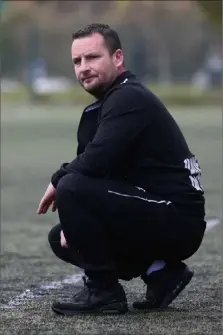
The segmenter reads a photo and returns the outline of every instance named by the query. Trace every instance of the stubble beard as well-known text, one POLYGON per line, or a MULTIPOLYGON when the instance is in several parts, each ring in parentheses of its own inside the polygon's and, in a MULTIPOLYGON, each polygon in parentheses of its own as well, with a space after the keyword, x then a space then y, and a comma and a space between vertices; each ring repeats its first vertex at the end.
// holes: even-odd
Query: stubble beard
POLYGON ((94 85, 93 87, 85 88, 84 84, 82 83, 80 83, 83 88, 86 92, 90 94, 96 98, 100 98, 103 94, 108 88, 109 86, 110 88, 111 83, 109 84, 102 84, 94 85))

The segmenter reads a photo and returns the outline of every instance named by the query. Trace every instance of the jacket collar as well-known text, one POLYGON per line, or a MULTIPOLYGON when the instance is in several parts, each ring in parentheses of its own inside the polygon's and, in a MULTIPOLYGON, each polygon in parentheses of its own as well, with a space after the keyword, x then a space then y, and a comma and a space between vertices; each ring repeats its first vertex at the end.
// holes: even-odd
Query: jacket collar
POLYGON ((128 79, 132 78, 136 78, 136 77, 132 72, 127 70, 128 71, 126 71, 122 73, 118 76, 116 78, 113 82, 111 86, 105 91, 103 95, 90 105, 86 107, 84 111, 87 112, 95 109, 99 107, 102 103, 103 99, 108 92, 114 87, 117 85, 123 84, 128 81, 128 79))
POLYGON ((128 71, 125 71, 118 76, 116 78, 113 82, 107 89, 103 94, 102 96, 97 99, 99 100, 103 100, 103 99, 107 94, 110 90, 111 90, 117 85, 123 84, 128 81, 128 79, 132 78, 131 79, 136 78, 136 76, 131 72, 127 70, 128 71))
POLYGON ((112 84, 110 88, 114 87, 115 85, 124 83, 126 81, 130 78, 135 78, 135 77, 134 73, 133 75, 131 71, 126 71, 122 73, 117 77, 116 78, 112 84))

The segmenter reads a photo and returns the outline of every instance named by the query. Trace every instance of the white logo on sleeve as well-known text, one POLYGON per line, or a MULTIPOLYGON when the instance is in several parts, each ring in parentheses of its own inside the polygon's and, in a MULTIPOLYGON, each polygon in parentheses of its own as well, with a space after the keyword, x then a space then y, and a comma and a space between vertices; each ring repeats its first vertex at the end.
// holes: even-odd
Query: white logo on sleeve
POLYGON ((185 168, 189 170, 190 172, 190 173, 189 177, 192 185, 195 189, 199 191, 203 191, 203 187, 202 187, 200 182, 201 170, 197 160, 195 156, 194 156, 189 159, 188 158, 184 160, 184 162, 185 168))

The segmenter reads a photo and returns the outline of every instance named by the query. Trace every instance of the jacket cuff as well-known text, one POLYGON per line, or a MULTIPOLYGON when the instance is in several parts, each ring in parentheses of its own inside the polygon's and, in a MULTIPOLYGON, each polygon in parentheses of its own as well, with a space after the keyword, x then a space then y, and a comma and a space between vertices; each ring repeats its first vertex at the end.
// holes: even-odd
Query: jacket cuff
POLYGON ((61 168, 53 174, 51 178, 51 182, 55 189, 56 187, 57 189, 57 186, 61 178, 67 174, 67 172, 65 168, 65 166, 69 163, 66 163, 62 164, 61 168))

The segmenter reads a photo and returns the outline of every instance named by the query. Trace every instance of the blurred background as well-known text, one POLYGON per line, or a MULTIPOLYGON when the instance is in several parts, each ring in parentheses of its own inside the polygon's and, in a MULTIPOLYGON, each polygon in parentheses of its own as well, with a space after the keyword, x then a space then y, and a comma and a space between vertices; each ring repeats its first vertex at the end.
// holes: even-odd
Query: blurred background
POLYGON ((1 49, 1 73, 2 77, 1 90, 3 95, 2 99, 13 99, 38 98, 48 100, 63 99, 63 103, 73 101, 85 102, 89 97, 82 92, 79 86, 74 88, 76 84, 73 72, 70 51, 72 33, 86 24, 96 22, 108 23, 119 32, 122 41, 127 67, 131 70, 145 83, 150 86, 167 101, 187 103, 200 100, 201 96, 208 102, 219 101, 220 97, 217 93, 221 87, 222 77, 222 43, 219 28, 221 23, 222 1, 65 1, 41 1, 9 1, 1 0, 0 5, 2 28, 0 45, 1 49))

